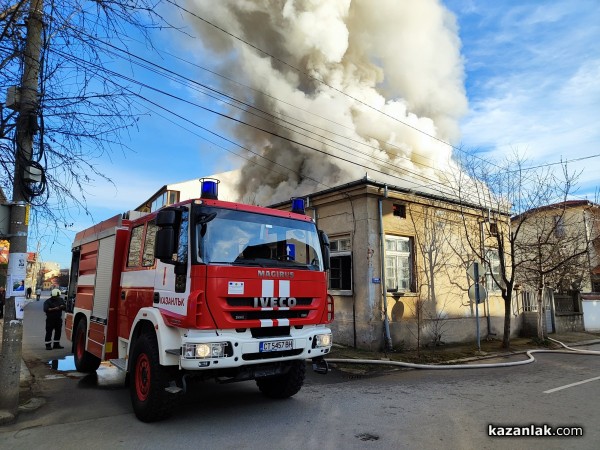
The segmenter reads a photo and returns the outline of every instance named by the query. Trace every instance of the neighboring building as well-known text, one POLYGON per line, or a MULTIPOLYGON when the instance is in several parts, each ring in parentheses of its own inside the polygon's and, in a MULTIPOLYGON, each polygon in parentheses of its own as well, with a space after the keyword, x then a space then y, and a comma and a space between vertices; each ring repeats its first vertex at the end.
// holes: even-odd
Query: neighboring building
POLYGON ((567 293, 574 290, 582 292, 600 292, 600 205, 586 200, 570 200, 533 209, 512 218, 511 222, 513 231, 517 232, 517 249, 522 260, 532 260, 531 264, 523 263, 522 268, 518 274, 520 283, 535 290, 541 284, 551 287, 558 293, 567 293), (561 267, 541 279, 540 273, 556 266, 561 267))
MULTIPOLYGON (((484 251, 489 255, 497 254, 487 233, 498 227, 508 230, 508 216, 504 216, 486 228, 482 227, 483 212, 472 205, 462 205, 457 201, 386 185, 367 178, 309 195, 307 213, 313 216, 318 226, 330 236, 331 245, 330 292, 335 298, 335 319, 333 326, 336 342, 370 350, 383 348, 387 336, 395 347, 421 345, 429 343, 475 341, 477 328, 475 318, 478 312, 482 339, 491 334, 501 338, 504 320, 504 305, 499 289, 491 279, 491 271, 497 272, 498 264, 482 269, 481 276, 487 278, 489 301, 480 304, 478 310, 468 294, 469 280, 465 271, 474 258, 469 252, 465 233, 480 246, 491 245, 484 251), (389 322, 389 334, 385 334, 385 316, 389 322)), ((152 211, 163 205, 199 196, 200 186, 199 179, 187 182, 165 185, 137 210, 152 211)), ((213 176, 221 180, 219 199, 234 200, 236 196, 224 194, 225 188, 235 185, 221 174, 213 176)), ((517 335, 519 322, 513 314, 512 334, 517 335)), ((290 201, 271 206, 280 209, 291 209, 290 201)))
POLYGON ((39 278, 38 282, 41 286, 43 290, 49 290, 55 287, 59 287, 59 280, 61 272, 60 264, 55 262, 40 262, 39 265, 39 278))
POLYGON ((26 288, 31 288, 34 293, 36 289, 37 273, 37 261, 38 255, 34 252, 28 252, 25 284, 26 288))
POLYGON ((511 226, 516 239, 516 252, 518 260, 517 282, 522 286, 523 323, 522 330, 525 335, 539 333, 540 323, 544 332, 583 331, 587 326, 583 311, 588 307, 588 322, 592 323, 597 313, 597 301, 600 290, 600 205, 586 200, 571 200, 532 209, 512 218, 511 226))
MULTIPOLYGON (((201 179, 196 179, 162 186, 160 189, 147 200, 135 209, 136 211, 147 212, 152 212, 164 206, 167 206, 185 200, 200 197, 201 179)), ((225 172, 209 178, 217 177, 220 182, 219 187, 219 196, 221 200, 230 201, 234 201, 235 195, 231 189, 237 184, 240 173, 239 169, 233 171, 225 172)))

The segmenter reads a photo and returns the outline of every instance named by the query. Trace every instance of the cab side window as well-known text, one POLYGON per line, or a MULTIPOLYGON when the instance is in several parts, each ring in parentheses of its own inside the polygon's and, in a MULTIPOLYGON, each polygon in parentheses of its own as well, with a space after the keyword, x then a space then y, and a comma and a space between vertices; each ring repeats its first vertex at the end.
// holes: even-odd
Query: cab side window
POLYGON ((143 236, 144 226, 140 225, 132 229, 129 246, 129 249, 127 263, 127 267, 139 267, 141 264, 141 253, 143 236))
POLYGON ((144 246, 142 264, 145 267, 152 267, 155 262, 155 258, 154 249, 155 245, 156 235, 158 228, 154 220, 147 223, 145 240, 144 241, 144 246))

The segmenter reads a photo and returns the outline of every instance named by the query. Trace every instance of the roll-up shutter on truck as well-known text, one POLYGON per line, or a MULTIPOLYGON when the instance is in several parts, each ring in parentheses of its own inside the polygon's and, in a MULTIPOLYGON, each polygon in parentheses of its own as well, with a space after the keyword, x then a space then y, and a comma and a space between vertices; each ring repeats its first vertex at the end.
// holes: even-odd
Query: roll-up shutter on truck
POLYGON ((99 241, 98 259, 94 295, 94 301, 92 314, 92 318, 101 321, 106 321, 108 314, 108 308, 110 300, 110 295, 112 283, 112 274, 114 261, 115 243, 116 237, 113 235, 99 241))

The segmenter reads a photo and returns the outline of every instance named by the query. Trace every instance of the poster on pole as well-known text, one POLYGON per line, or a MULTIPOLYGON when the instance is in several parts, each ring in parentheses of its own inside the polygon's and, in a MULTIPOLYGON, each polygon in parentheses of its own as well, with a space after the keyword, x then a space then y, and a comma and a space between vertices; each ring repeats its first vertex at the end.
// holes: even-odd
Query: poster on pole
POLYGON ((15 300, 15 318, 18 320, 23 320, 24 318, 24 310, 26 302, 25 298, 23 297, 16 297, 15 300))
POLYGON ((13 277, 9 274, 7 277, 7 286, 6 295, 7 299, 14 296, 15 298, 15 318, 18 320, 22 320, 24 317, 24 310, 26 303, 25 296, 23 292, 19 289, 21 285, 21 281, 13 281, 13 277), (15 286, 17 287, 15 291, 15 286))
POLYGON ((9 253, 8 269, 7 271, 8 275, 7 280, 8 296, 23 297, 25 296, 25 281, 26 277, 27 253, 9 253))

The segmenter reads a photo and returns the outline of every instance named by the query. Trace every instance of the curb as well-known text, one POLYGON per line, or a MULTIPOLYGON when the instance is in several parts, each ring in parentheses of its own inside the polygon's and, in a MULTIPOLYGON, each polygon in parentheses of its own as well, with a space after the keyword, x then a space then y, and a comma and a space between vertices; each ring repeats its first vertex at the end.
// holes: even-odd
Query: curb
POLYGON ((20 386, 23 387, 27 385, 31 384, 32 376, 24 360, 22 358, 21 362, 20 373, 20 386))

